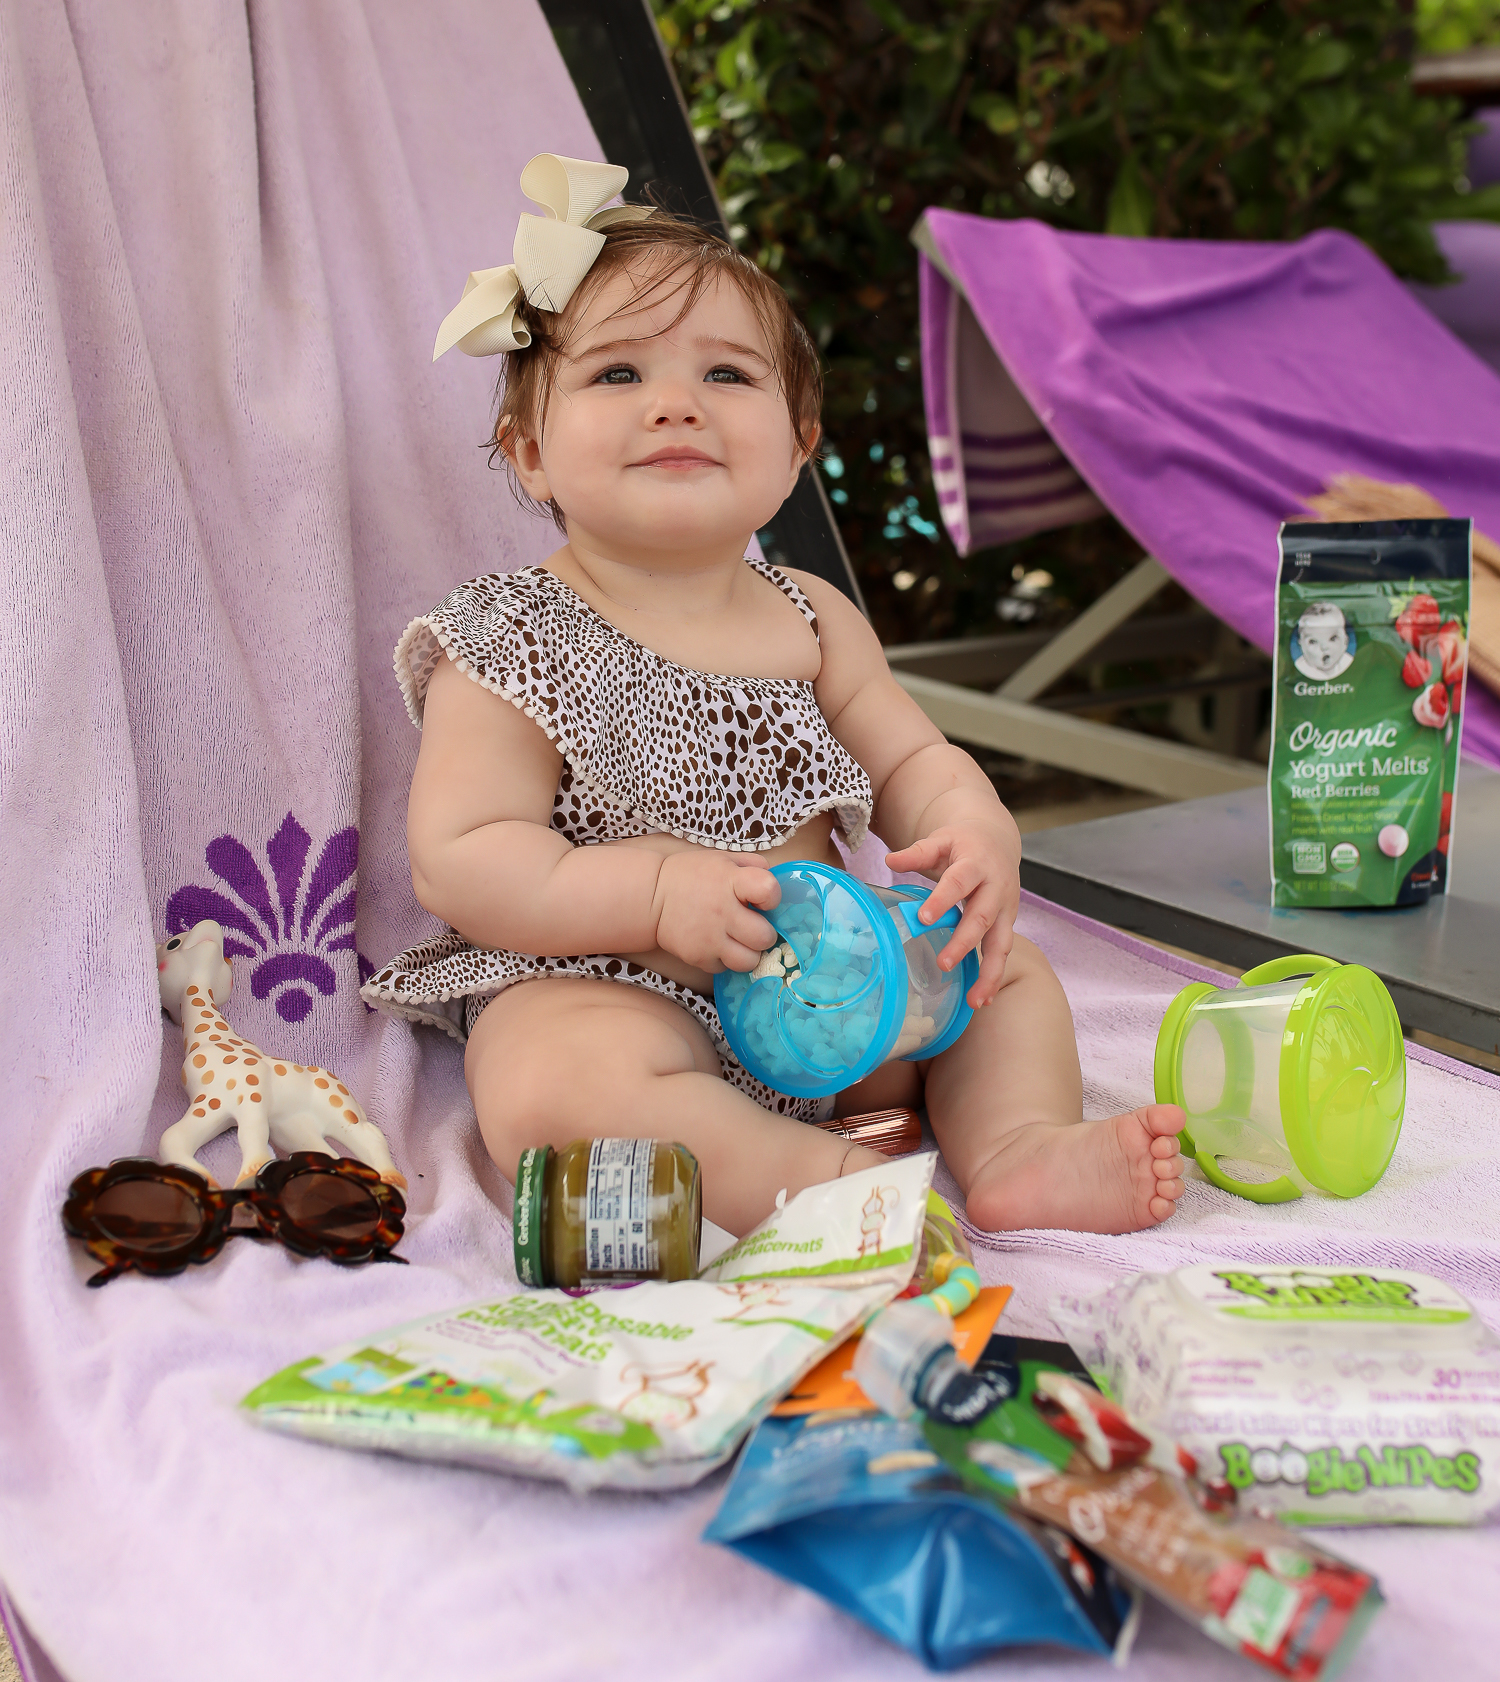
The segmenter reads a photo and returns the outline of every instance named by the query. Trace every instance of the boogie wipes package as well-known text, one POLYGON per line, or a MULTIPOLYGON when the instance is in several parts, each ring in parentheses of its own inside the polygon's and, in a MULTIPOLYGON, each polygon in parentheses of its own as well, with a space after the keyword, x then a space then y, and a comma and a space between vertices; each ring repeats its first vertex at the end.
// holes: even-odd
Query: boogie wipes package
POLYGON ((1453 797, 1461 731, 1469 615, 1471 526, 1469 520, 1425 519, 1348 523, 1291 523, 1281 527, 1270 782, 1271 876, 1276 907, 1344 907, 1418 904, 1444 890, 1453 819, 1453 797))

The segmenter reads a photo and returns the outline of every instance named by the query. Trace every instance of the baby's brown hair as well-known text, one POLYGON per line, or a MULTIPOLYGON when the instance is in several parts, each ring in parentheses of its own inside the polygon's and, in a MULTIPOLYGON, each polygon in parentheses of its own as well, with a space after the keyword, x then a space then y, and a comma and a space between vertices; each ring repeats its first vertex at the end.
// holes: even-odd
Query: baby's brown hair
POLYGON ((504 457, 513 492, 522 504, 551 516, 560 529, 566 530, 565 515, 555 501, 542 506, 524 492, 516 476, 509 449, 522 437, 539 438, 559 363, 565 357, 569 327, 599 287, 614 275, 639 263, 645 271, 617 315, 636 310, 654 296, 678 296, 681 304, 671 326, 684 318, 710 283, 721 278, 736 286, 750 305, 766 337, 776 378, 787 406, 797 447, 809 456, 816 447, 822 396, 822 373, 816 349, 780 287, 754 263, 713 232, 685 218, 657 208, 649 218, 621 223, 605 230, 605 244, 564 312, 541 311, 518 297, 515 320, 532 334, 529 347, 504 354, 497 392, 498 412, 489 447, 493 466, 497 454, 504 457))

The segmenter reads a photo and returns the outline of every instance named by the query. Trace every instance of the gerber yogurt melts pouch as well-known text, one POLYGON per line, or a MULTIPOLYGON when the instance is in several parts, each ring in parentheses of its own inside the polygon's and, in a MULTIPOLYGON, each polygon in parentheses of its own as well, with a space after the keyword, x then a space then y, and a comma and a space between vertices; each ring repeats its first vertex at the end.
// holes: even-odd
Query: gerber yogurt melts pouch
POLYGON ((1346 523, 1290 523, 1281 527, 1270 771, 1271 873, 1275 906, 1336 908, 1419 904, 1445 889, 1465 684, 1470 592, 1471 521, 1453 518, 1346 523))
POLYGON ((1138 1274, 1093 1300, 1061 1299, 1052 1305, 1054 1318, 1099 1384, 1141 1428, 1173 1441, 1197 1460, 1203 1478, 1227 1482, 1244 1506, 1297 1524, 1479 1524, 1500 1510, 1500 1342, 1458 1291, 1425 1274, 1376 1267, 1354 1270, 1200 1264, 1167 1274, 1138 1274))
POLYGON ((574 1488, 660 1489, 692 1485, 730 1457, 743 1437, 786 1390, 907 1285, 916 1264, 936 1156, 929 1153, 894 1161, 803 1191, 691 1280, 643 1283, 588 1292, 526 1290, 431 1316, 295 1363, 258 1385, 241 1403, 264 1426, 334 1444, 557 1479, 574 1488))

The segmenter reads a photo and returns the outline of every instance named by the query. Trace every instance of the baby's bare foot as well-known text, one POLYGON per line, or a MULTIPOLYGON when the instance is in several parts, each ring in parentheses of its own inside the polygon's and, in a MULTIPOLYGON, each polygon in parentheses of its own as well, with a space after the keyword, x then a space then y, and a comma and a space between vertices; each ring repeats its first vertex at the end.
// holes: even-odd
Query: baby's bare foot
POLYGON ((1183 1111, 1172 1105, 1151 1105, 1107 1119, 1070 1125, 1030 1124, 1012 1131, 975 1177, 967 1195, 967 1216, 972 1224, 989 1231, 1048 1228, 1115 1234, 1147 1228, 1169 1218, 1183 1192, 1183 1163, 1176 1136, 1184 1124, 1183 1111))

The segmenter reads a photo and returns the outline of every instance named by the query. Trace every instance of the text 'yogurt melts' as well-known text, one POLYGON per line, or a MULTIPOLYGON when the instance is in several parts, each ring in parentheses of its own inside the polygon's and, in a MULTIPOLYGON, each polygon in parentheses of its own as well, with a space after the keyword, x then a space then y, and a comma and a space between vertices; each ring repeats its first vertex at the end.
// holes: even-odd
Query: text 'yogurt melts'
POLYGON ((1249 1507, 1292 1522, 1315 1524, 1479 1524, 1500 1510, 1500 1342, 1458 1292, 1426 1274, 1387 1269, 1315 1269, 1202 1264, 1167 1275, 1140 1274, 1093 1300, 1063 1299, 1053 1303, 1054 1316, 1087 1366, 1142 1428, 1163 1433, 1195 1456, 1204 1477, 1224 1479, 1249 1507))

